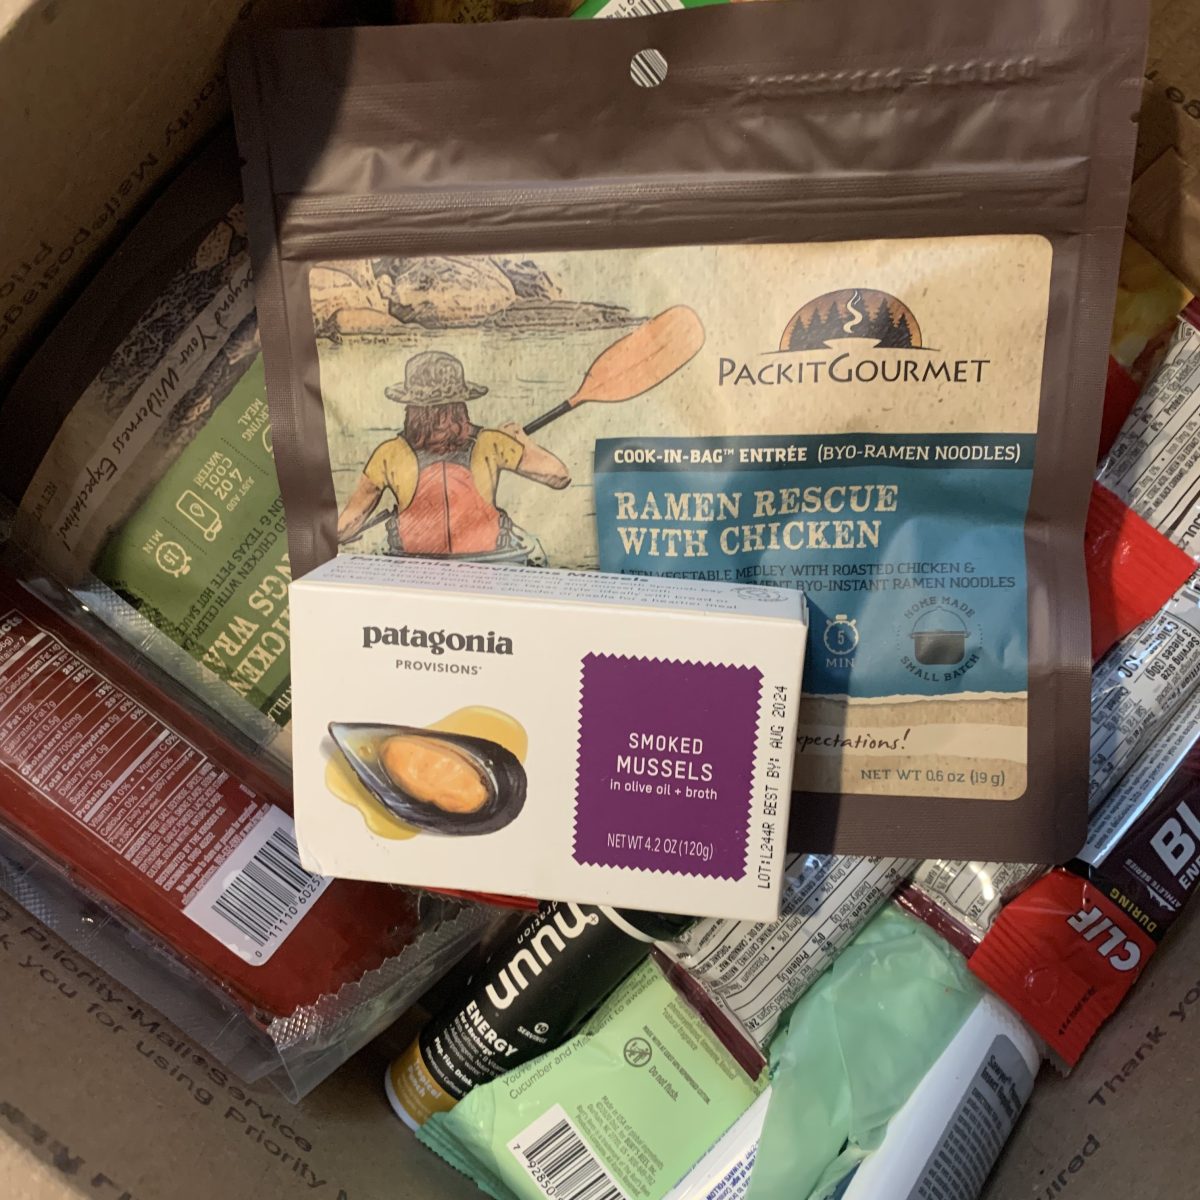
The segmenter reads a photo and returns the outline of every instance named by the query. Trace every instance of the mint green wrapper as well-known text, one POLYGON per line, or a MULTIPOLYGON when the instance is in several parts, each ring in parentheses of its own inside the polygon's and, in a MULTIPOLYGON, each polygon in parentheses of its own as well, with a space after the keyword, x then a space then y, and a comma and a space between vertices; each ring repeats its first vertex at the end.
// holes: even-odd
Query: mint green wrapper
POLYGON ((469 1093, 451 1112, 435 1114, 419 1131, 418 1138, 498 1200, 545 1200, 546 1195, 602 1194, 615 1183, 629 1200, 660 1200, 753 1102, 766 1080, 750 1081, 651 960, 628 978, 576 1037, 561 1047, 469 1093))
POLYGON ((823 1200, 849 1172, 882 1142, 889 1124, 977 1004, 983 990, 969 972, 964 958, 922 923, 890 907, 879 912, 805 996, 798 1001, 771 1045, 772 1094, 750 1182, 749 1200, 823 1200))

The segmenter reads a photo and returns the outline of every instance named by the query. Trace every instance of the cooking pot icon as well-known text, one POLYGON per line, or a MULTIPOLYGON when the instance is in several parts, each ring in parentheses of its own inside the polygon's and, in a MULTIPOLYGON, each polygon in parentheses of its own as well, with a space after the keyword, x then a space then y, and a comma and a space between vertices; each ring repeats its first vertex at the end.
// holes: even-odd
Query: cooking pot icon
POLYGON ((965 655, 968 632, 966 624, 957 614, 942 608, 934 608, 923 614, 915 623, 911 633, 914 643, 914 656, 918 662, 927 665, 950 665, 960 662, 965 655))

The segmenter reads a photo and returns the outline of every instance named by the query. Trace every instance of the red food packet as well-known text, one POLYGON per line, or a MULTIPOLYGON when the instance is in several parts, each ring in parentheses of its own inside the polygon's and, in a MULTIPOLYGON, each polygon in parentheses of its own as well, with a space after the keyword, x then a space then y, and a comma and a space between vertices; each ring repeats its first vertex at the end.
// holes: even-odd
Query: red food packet
POLYGON ((1094 482, 1085 528, 1085 553, 1092 626, 1092 655, 1095 662, 1123 636, 1156 614, 1197 569, 1194 560, 1103 486, 1094 482))
POLYGON ((1113 1013, 1144 968, 1157 943, 1108 896, 1105 888, 1058 867, 1003 909, 992 928, 969 961, 969 967, 983 983, 1007 1003, 1071 1066, 1075 1065, 1100 1025, 1113 1013))
POLYGON ((411 942, 419 925, 416 895, 395 889, 311 875, 298 862, 287 791, 124 661, 5 575, 0 575, 0 821, 27 845, 228 992, 250 1013, 286 1017, 376 968, 411 942))

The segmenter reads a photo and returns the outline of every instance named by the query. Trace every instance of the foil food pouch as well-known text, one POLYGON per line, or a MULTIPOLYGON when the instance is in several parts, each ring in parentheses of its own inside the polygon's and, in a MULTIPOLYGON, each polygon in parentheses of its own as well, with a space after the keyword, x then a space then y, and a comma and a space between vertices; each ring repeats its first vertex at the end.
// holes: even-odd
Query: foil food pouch
POLYGON ((0 491, 17 507, 13 537, 107 623, 248 734, 286 757, 291 710, 287 589, 290 580, 284 512, 274 466, 235 145, 228 129, 216 135, 139 222, 19 376, 0 413, 0 436, 8 450, 0 467, 0 491))
POLYGON ((739 5, 629 20, 269 33, 239 47, 231 65, 276 458, 298 575, 343 550, 536 563, 802 588, 814 614, 799 735, 792 844, 806 851, 1056 860, 1075 852, 1084 833, 1088 641, 1081 539, 1092 469, 1140 83, 1144 4, 1011 0, 988 6, 921 0, 897 23, 893 6, 870 0, 864 6, 739 5))

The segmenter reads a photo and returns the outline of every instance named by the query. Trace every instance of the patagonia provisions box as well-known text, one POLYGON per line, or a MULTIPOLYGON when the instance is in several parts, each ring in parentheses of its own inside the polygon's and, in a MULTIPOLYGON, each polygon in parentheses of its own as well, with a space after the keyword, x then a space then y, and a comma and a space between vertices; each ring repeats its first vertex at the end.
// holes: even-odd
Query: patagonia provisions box
POLYGON ((804 599, 790 589, 382 556, 342 556, 293 584, 294 786, 302 859, 325 874, 405 884, 482 890, 681 913, 765 920, 778 916, 800 684, 807 627, 804 599))

